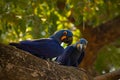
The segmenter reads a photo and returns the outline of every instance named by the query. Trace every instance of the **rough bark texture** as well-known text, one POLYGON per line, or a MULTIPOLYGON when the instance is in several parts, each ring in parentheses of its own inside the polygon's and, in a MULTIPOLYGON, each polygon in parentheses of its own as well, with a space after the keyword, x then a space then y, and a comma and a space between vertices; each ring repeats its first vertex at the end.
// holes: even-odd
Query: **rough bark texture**
POLYGON ((115 41, 116 39, 120 38, 120 16, 117 17, 112 20, 100 25, 101 26, 99 26, 95 28, 91 28, 91 27, 86 25, 85 29, 84 30, 80 28, 82 27, 76 27, 80 29, 83 35, 83 37, 85 37, 88 41, 89 42, 88 45, 86 52, 87 54, 86 53, 85 57, 80 66, 84 68, 84 69, 88 69, 93 66, 94 63, 97 57, 97 54, 100 49, 104 46, 115 41))
POLYGON ((116 70, 118 71, 114 71, 110 73, 107 73, 103 75, 95 77, 94 80, 116 80, 120 79, 120 70, 116 70))
POLYGON ((93 80, 92 78, 85 70, 72 67, 68 67, 59 65, 54 62, 52 62, 44 60, 41 59, 29 54, 30 53, 25 52, 14 47, 9 46, 1 44, 0 45, 0 80, 93 80))

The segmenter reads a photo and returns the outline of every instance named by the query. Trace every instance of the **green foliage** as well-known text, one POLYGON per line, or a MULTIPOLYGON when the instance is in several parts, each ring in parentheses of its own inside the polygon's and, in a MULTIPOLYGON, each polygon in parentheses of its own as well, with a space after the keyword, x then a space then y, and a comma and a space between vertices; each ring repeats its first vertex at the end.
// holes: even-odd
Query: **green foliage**
POLYGON ((56 0, 33 0, 0 0, 0 39, 1 41, 6 43, 6 42, 23 40, 28 39, 35 38, 48 37, 52 34, 57 30, 64 29, 68 29, 75 30, 72 32, 77 33, 78 33, 77 37, 79 38, 80 37, 80 33, 76 30, 74 26, 81 25, 84 27, 84 23, 91 25, 94 27, 118 15, 119 15, 120 11, 119 9, 120 3, 119 5, 119 0, 77 0, 60 0, 62 1, 56 0), (71 16, 73 20, 73 21, 70 20, 71 16))
POLYGON ((98 57, 96 61, 95 66, 96 70, 100 73, 104 72, 103 71, 107 73, 108 72, 109 72, 114 69, 119 69, 120 67, 120 62, 119 64, 120 58, 120 45, 119 47, 120 43, 120 38, 119 40, 106 46, 101 49, 98 55, 98 57))

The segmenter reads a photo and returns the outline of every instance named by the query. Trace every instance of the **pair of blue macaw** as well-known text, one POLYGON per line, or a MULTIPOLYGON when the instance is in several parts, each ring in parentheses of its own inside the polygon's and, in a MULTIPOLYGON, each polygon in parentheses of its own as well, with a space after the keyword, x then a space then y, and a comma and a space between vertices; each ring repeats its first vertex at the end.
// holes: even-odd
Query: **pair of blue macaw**
POLYGON ((63 55, 62 53, 59 57, 58 56, 56 60, 59 64, 67 66, 71 66, 78 67, 78 66, 81 62, 83 59, 85 55, 85 49, 87 45, 88 41, 86 39, 82 38, 78 41, 78 42, 74 44, 67 47, 63 53, 63 55))
POLYGON ((73 35, 71 31, 69 30, 61 30, 57 32, 56 32, 51 36, 48 38, 41 39, 35 40, 28 40, 22 41, 18 43, 11 43, 9 44, 18 48, 28 52, 36 56, 44 59, 57 57, 63 53, 64 51, 64 49, 61 45, 62 41, 63 42, 69 45, 72 43, 72 39, 73 35))
POLYGON ((28 40, 22 41, 18 43, 11 43, 9 44, 18 48, 28 52, 38 57, 45 59, 57 57, 56 61, 63 65, 69 66, 73 66, 77 67, 78 65, 82 60, 85 54, 84 50, 87 44, 87 40, 83 38, 79 39, 81 40, 76 43, 77 44, 70 45, 71 44, 73 39, 73 35, 71 31, 69 30, 62 30, 55 32, 53 35, 48 38, 41 39, 35 40, 28 40), (68 46, 65 50, 61 45, 62 41, 63 42, 67 44, 68 44, 68 46))

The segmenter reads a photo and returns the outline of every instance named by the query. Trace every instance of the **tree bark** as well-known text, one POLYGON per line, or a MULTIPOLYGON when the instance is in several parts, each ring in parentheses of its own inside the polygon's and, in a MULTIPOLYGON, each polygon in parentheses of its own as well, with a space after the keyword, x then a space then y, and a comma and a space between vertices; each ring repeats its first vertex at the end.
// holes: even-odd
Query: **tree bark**
POLYGON ((120 30, 119 32, 120 28, 120 16, 118 16, 112 20, 100 25, 100 26, 93 28, 92 28, 89 26, 85 26, 85 28, 83 31, 82 27, 78 26, 80 27, 76 27, 79 28, 83 35, 83 37, 87 39, 88 41, 88 46, 86 50, 86 54, 84 59, 80 65, 82 67, 87 70, 89 70, 92 66, 93 68, 93 65, 97 57, 98 51, 104 46, 115 41, 116 39, 120 38, 120 30))
POLYGON ((68 67, 60 65, 57 64, 57 63, 41 59, 30 54, 24 51, 23 51, 11 46, 0 44, 0 80, 93 80, 93 79, 85 70, 78 68, 72 67, 68 67))
POLYGON ((120 79, 120 70, 116 70, 118 71, 114 71, 110 73, 107 73, 103 75, 95 77, 94 80, 116 80, 120 79))

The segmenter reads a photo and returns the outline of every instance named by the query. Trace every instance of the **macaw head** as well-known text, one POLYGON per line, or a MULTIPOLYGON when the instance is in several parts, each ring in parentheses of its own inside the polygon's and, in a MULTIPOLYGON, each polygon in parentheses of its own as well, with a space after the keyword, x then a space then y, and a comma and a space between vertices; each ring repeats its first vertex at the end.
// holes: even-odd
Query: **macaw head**
POLYGON ((73 33, 69 30, 61 30, 56 32, 50 37, 55 39, 61 44, 63 42, 69 45, 72 43, 73 39, 73 33))
POLYGON ((76 44, 76 46, 78 50, 82 50, 86 49, 88 41, 84 38, 81 38, 76 44))

